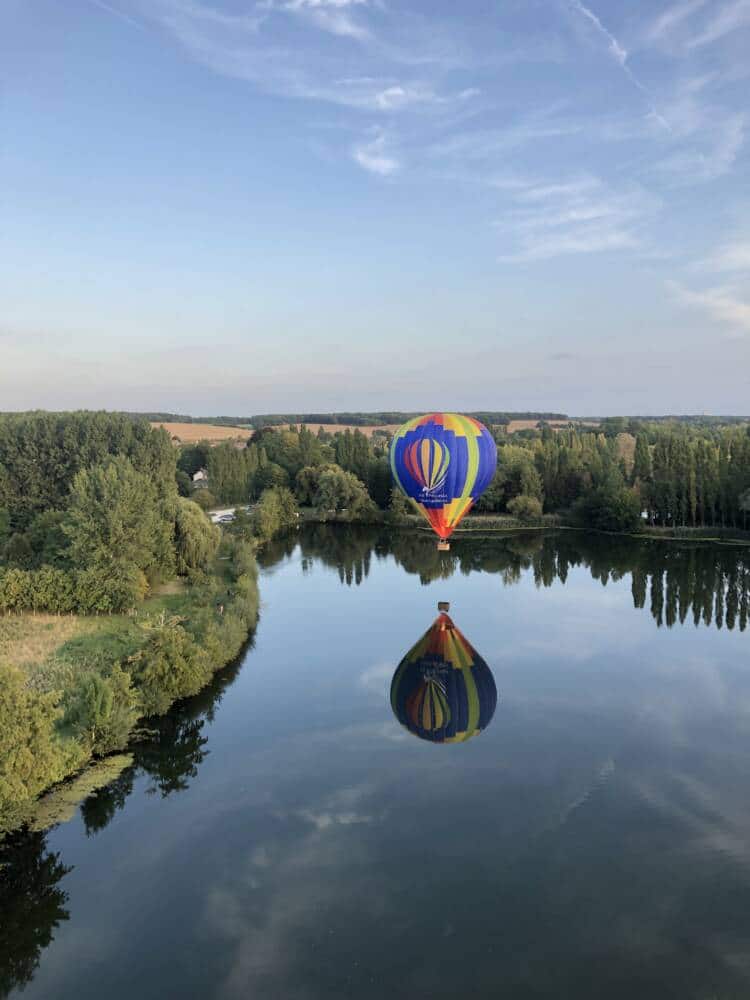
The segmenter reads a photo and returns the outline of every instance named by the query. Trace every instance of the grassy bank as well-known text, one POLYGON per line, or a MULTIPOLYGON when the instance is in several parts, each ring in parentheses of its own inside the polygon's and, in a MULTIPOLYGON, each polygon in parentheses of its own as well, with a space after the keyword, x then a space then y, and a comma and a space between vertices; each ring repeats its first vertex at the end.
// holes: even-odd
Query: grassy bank
POLYGON ((145 717, 164 714, 176 700, 196 694, 214 674, 237 656, 256 622, 259 602, 256 567, 252 545, 226 537, 209 574, 194 574, 191 581, 175 580, 157 590, 131 614, 98 616, 11 615, 0 618, 0 777, 0 834, 30 820, 36 798, 47 788, 82 770, 90 761, 123 749, 145 717))

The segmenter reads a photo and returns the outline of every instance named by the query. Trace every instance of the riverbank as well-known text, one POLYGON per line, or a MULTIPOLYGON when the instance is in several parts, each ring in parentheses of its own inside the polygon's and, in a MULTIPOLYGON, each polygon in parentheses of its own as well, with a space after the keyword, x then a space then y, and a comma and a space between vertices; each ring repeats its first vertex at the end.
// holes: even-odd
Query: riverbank
POLYGON ((97 616, 10 615, 0 619, 0 661, 9 664, 0 674, 0 835, 30 820, 41 793, 87 768, 91 762, 123 749, 149 716, 164 715, 177 700, 198 693, 216 673, 237 656, 257 621, 259 602, 254 546, 237 538, 225 537, 209 573, 193 575, 190 581, 178 579, 158 589, 130 615, 97 616))

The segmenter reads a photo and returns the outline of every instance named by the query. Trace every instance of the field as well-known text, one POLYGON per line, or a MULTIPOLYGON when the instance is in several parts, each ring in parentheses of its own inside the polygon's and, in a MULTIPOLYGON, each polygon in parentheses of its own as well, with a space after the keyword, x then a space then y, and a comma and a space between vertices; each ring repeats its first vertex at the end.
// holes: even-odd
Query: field
POLYGON ((126 615, 80 616, 70 615, 25 614, 0 617, 0 662, 7 662, 23 668, 30 678, 46 675, 49 666, 58 657, 80 664, 88 664, 102 656, 110 662, 123 660, 142 644, 144 633, 141 623, 157 619, 159 615, 189 614, 189 596, 181 581, 173 581, 158 588, 142 605, 137 618, 126 615))
MULTIPOLYGON (((381 430, 390 433, 396 430, 399 425, 393 424, 385 424, 369 426, 363 426, 344 424, 330 424, 310 423, 305 425, 312 433, 317 433, 320 428, 325 432, 333 434, 340 432, 358 430, 367 437, 371 437, 375 431, 381 430)), ((297 424, 298 428, 303 425, 297 424)))
MULTIPOLYGON (((252 430, 211 424, 168 422, 152 422, 152 426, 165 428, 173 439, 182 444, 193 444, 202 440, 208 440, 212 445, 227 441, 246 442, 252 434, 252 430)), ((367 437, 371 437, 376 431, 383 431, 392 434, 399 426, 395 424, 383 424, 368 426, 362 426, 340 423, 335 424, 325 423, 307 423, 307 428, 315 434, 321 428, 326 432, 332 434, 339 432, 358 430, 367 437)), ((531 419, 525 420, 513 420, 508 424, 507 433, 512 434, 518 431, 537 428, 540 421, 531 419)), ((557 421, 553 420, 548 422, 553 428, 566 427, 570 421, 557 421)), ((577 426, 591 428, 598 426, 594 421, 576 421, 577 426)), ((277 429, 283 429, 285 425, 279 425, 277 429)), ((303 425, 296 424, 297 429, 303 425)))
MULTIPOLYGON (((520 420, 511 420, 507 427, 507 432, 511 434, 521 430, 536 429, 539 425, 541 421, 532 419, 526 420, 518 419, 520 420)), ((567 420, 551 420, 546 422, 553 428, 560 428, 567 427, 571 421, 567 420)), ((574 421, 576 426, 590 429, 598 426, 598 423, 594 421, 574 421)))
POLYGON ((245 442, 252 435, 252 430, 217 425, 198 423, 168 423, 151 421, 152 427, 163 427, 170 435, 174 439, 183 444, 193 444, 205 439, 214 445, 227 441, 234 441, 245 442))

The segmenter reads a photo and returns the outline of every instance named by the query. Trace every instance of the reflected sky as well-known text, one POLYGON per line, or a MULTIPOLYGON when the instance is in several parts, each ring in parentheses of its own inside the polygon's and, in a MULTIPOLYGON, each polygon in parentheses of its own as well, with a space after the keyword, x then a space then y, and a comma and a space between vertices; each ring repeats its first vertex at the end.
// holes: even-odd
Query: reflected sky
MULTIPOLYGON (((46 834, 40 857, 49 856, 66 915, 39 945, 39 964, 23 998, 99 998, 152 997, 274 998, 511 996, 517 998, 744 998, 750 995, 750 799, 746 793, 750 740, 749 639, 740 622, 747 583, 747 550, 692 549, 536 535, 481 543, 459 537, 448 554, 437 554, 432 540, 328 527, 280 542, 264 554, 261 620, 254 646, 239 669, 166 719, 155 739, 136 748, 136 766, 67 823, 46 834), (493 721, 475 739, 442 748, 416 738, 393 715, 389 692, 396 667, 435 616, 438 600, 451 601, 450 615, 491 669, 500 699, 493 721)), ((28 945, 34 917, 15 930, 15 948, 28 945)))

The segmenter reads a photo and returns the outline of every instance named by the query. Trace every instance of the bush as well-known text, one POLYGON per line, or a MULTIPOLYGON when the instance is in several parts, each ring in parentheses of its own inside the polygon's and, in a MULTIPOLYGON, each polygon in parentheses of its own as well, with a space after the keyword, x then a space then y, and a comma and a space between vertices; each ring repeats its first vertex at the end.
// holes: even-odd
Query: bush
POLYGON ((24 674, 18 668, 4 664, 0 669, 0 832, 22 821, 25 810, 42 790, 63 777, 65 772, 65 757, 55 733, 55 724, 60 715, 57 694, 43 694, 26 689, 24 674))
POLYGON ((275 487, 264 491, 253 513, 254 530, 259 539, 268 540, 276 534, 293 526, 296 522, 297 509, 296 500, 290 490, 284 487, 275 487))
POLYGON ((195 490, 191 498, 202 510, 207 511, 216 507, 217 503, 216 499, 213 494, 207 489, 202 488, 195 490))
POLYGON ((165 713, 176 700, 196 694, 210 680, 211 672, 206 652, 193 641, 183 628, 171 622, 156 631, 138 654, 131 661, 136 667, 136 677, 142 700, 143 711, 147 715, 160 715, 165 713))
POLYGON ((586 526, 597 530, 617 532, 629 532, 641 527, 641 503, 636 491, 626 487, 604 485, 578 501, 573 508, 574 515, 586 526))
POLYGON ((507 509, 510 514, 515 517, 523 524, 531 524, 538 523, 542 517, 542 504, 536 497, 522 494, 509 501, 507 505, 507 509))
POLYGON ((138 717, 138 699, 132 687, 130 674, 118 666, 114 667, 107 677, 92 671, 79 676, 72 691, 68 694, 63 724, 68 727, 75 737, 83 742, 95 753, 102 754, 123 748, 138 717))

